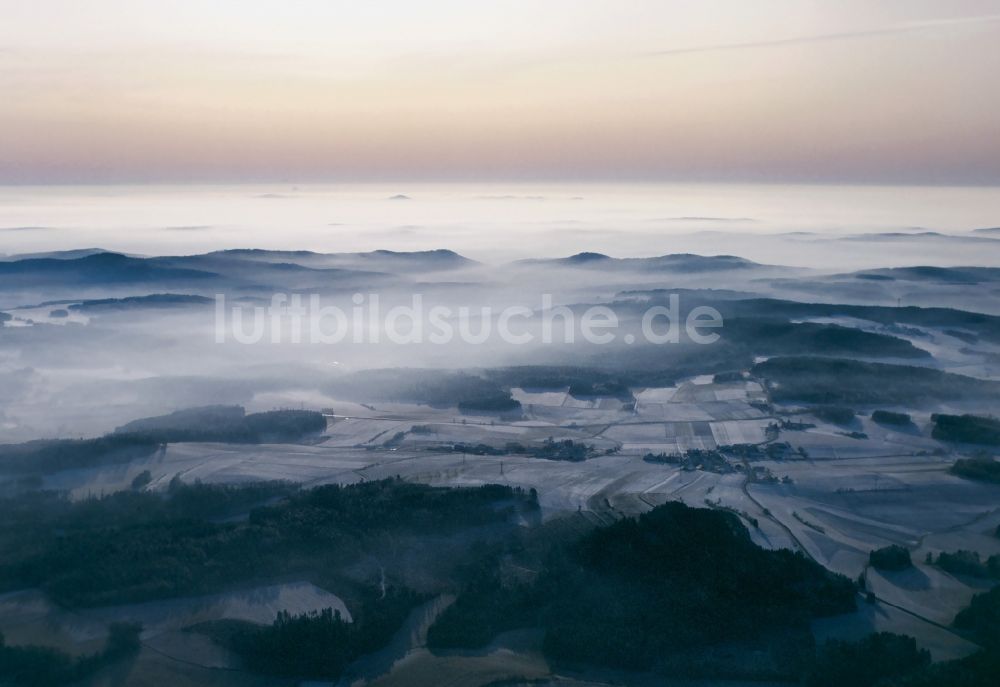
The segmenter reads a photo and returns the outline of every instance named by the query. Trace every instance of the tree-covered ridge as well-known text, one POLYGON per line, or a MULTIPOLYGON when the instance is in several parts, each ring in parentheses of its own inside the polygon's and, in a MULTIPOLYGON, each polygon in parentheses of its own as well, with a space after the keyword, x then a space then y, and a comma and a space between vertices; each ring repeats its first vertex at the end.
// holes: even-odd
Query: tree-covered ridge
POLYGON ((848 317, 876 322, 890 328, 897 328, 901 325, 910 325, 920 327, 932 327, 964 328, 975 332, 985 340, 1000 342, 1000 316, 940 307, 898 307, 833 303, 808 303, 768 298, 751 298, 732 300, 711 300, 711 304, 718 308, 727 321, 737 317, 756 318, 783 318, 799 320, 809 318, 848 317))
POLYGON ((137 420, 118 428, 114 433, 91 439, 36 440, 19 444, 0 445, 0 473, 44 473, 122 463, 150 456, 166 443, 202 441, 237 443, 292 442, 300 441, 325 430, 327 421, 320 412, 299 410, 278 410, 249 414, 240 406, 211 406, 181 410, 167 415, 137 420))
MULTIPOLYGON (((439 544, 452 532, 465 533, 456 540, 461 557, 446 563, 463 571, 430 592, 454 591, 454 580, 463 580, 457 600, 430 628, 431 648, 482 647, 504 630, 538 626, 545 631, 543 650, 556 665, 607 667, 655 671, 673 676, 803 681, 806 685, 852 684, 856 687, 945 684, 992 685, 997 655, 986 650, 970 658, 932 666, 910 638, 879 634, 858 642, 830 642, 816 649, 809 628, 810 618, 851 610, 857 593, 852 583, 795 553, 757 548, 739 520, 729 513, 668 503, 640 516, 580 534, 577 526, 556 521, 528 529, 514 527, 509 516, 537 508, 532 494, 496 484, 472 489, 437 488, 394 480, 300 490, 281 482, 236 486, 185 484, 176 479, 165 493, 129 491, 77 502, 47 491, 0 500, 0 586, 7 590, 35 584, 65 605, 91 605, 210 592, 263 578, 349 568, 372 553, 371 543, 391 541, 393 549, 410 537, 439 557, 439 544), (235 513, 250 513, 244 521, 229 521, 235 513)), ((415 605, 428 597, 394 583, 373 584, 371 578, 350 590, 351 623, 328 611, 295 616, 283 612, 268 627, 224 619, 192 627, 239 654, 251 671, 295 678, 337 679, 351 662, 386 645, 415 605)), ((0 647, 0 683, 35 685, 65 684, 124 653, 106 652, 79 660, 45 647, 0 647)), ((997 589, 978 596, 955 620, 956 627, 987 648, 997 634, 997 589)))
POLYGON ((338 378, 329 384, 329 392, 336 396, 367 402, 399 402, 420 403, 434 406, 453 407, 457 406, 465 410, 504 411, 516 410, 520 405, 511 398, 509 391, 493 381, 478 375, 455 371, 415 369, 374 369, 349 374, 338 378))
POLYGON ((753 368, 754 374, 767 380, 771 388, 772 397, 779 401, 793 401, 822 404, 906 404, 910 405, 948 400, 980 398, 993 398, 1000 394, 1000 383, 946 372, 930 368, 867 362, 844 359, 812 357, 778 357, 756 364, 753 368))
POLYGON ((0 445, 0 473, 17 474, 45 473, 110 464, 124 463, 150 456, 160 448, 161 443, 151 438, 137 435, 107 435, 98 438, 84 439, 39 440, 16 444, 0 445))
POLYGON ((927 650, 919 649, 913 637, 884 633, 875 633, 857 642, 831 640, 819 647, 804 676, 803 687, 870 687, 883 684, 886 679, 913 674, 925 669, 930 665, 931 657, 927 650))
POLYGON ((598 369, 582 367, 533 365, 490 369, 485 372, 486 376, 506 388, 519 387, 527 389, 567 389, 570 394, 577 397, 598 396, 610 396, 624 398, 631 398, 630 386, 642 386, 641 375, 612 373, 598 369))
POLYGON ((328 485, 290 494, 287 485, 253 488, 175 485, 166 495, 132 491, 73 504, 55 496, 33 495, 0 502, 0 527, 0 590, 39 586, 57 602, 67 606, 96 606, 215 592, 245 580, 329 570, 351 562, 381 537, 445 537, 450 533, 477 528, 504 527, 519 508, 536 509, 532 495, 504 486, 456 489, 437 488, 390 479, 347 486, 328 485), (236 510, 249 511, 248 519, 235 522, 225 521, 225 516, 236 510))
POLYGON ((793 322, 779 318, 756 317, 752 318, 730 318, 725 321, 725 327, 719 331, 723 338, 746 346, 758 354, 789 355, 812 353, 834 356, 895 357, 915 359, 929 358, 930 354, 902 338, 837 325, 806 322, 793 322))
MULTIPOLYGON (((749 643, 763 648, 809 646, 808 619, 853 610, 856 591, 853 583, 818 566, 800 554, 785 550, 771 551, 757 547, 734 515, 670 502, 646 514, 594 530, 570 546, 553 546, 546 555, 536 578, 530 582, 505 580, 498 566, 485 565, 473 572, 463 593, 432 627, 427 641, 436 649, 485 645, 498 632, 526 625, 545 628, 544 650, 551 659, 639 670, 664 668, 666 657, 701 651, 726 643, 749 643)), ((671 668, 675 672, 684 668, 676 663, 671 668)), ((770 666, 772 672, 789 666, 770 666)))
POLYGON ((116 434, 134 436, 163 443, 191 441, 204 441, 238 443, 253 443, 297 441, 311 434, 317 434, 326 429, 326 420, 320 412, 301 410, 277 410, 248 414, 239 406, 210 406, 182 410, 166 415, 136 420, 116 429, 116 434))

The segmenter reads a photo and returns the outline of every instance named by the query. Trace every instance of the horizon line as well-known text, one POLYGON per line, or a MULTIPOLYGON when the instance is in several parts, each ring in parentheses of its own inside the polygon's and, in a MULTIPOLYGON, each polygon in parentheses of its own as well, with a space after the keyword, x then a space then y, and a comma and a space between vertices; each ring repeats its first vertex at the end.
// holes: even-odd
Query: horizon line
POLYGON ((637 178, 633 179, 611 178, 567 178, 545 177, 532 179, 496 178, 483 178, 467 179, 442 177, 433 179, 395 178, 347 180, 334 178, 293 180, 288 179, 232 180, 116 180, 94 181, 0 181, 0 188, 121 187, 272 186, 324 186, 328 185, 365 186, 412 185, 416 186, 463 185, 569 185, 656 186, 660 185, 723 186, 796 186, 958 188, 1000 188, 1000 179, 977 181, 860 180, 838 179, 831 180, 813 179, 796 180, 780 179, 637 178))

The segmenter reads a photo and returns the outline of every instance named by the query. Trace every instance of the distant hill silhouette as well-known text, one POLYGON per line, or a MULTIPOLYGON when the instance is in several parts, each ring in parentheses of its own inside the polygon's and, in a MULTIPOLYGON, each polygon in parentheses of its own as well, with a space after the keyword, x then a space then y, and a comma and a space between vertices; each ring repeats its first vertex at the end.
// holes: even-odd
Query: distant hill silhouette
POLYGON ((593 268, 605 270, 641 271, 701 272, 749 269, 766 266, 739 257, 728 255, 706 256, 691 254, 674 254, 645 258, 614 258, 603 254, 591 252, 583 252, 565 258, 521 260, 514 264, 525 266, 543 266, 593 268))

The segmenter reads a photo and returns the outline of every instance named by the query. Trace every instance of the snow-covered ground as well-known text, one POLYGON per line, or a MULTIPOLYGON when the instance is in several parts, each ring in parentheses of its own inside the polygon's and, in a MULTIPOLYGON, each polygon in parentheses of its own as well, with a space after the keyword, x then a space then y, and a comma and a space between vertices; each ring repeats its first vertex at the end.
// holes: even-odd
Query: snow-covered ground
POLYGON ((913 634, 939 658, 963 655, 973 647, 947 628, 957 611, 986 586, 980 581, 957 578, 923 562, 928 553, 970 548, 985 557, 1000 552, 1000 540, 993 535, 1000 522, 1000 486, 967 481, 947 473, 955 457, 928 435, 926 416, 915 414, 913 427, 903 430, 881 426, 861 416, 847 429, 804 415, 799 418, 816 426, 803 430, 783 430, 778 439, 794 449, 789 458, 750 463, 770 473, 770 480, 749 477, 747 465, 732 460, 733 471, 721 474, 644 461, 643 454, 765 442, 765 428, 776 419, 759 410, 763 391, 756 382, 715 384, 703 375, 674 387, 636 390, 636 406, 611 398, 575 399, 561 391, 513 391, 524 407, 522 416, 503 418, 460 414, 457 410, 408 404, 340 404, 330 410, 326 439, 314 445, 173 444, 154 456, 127 464, 63 472, 47 477, 45 487, 70 490, 75 498, 129 488, 133 477, 147 469, 153 477, 146 489, 164 489, 172 478, 218 484, 280 479, 308 485, 340 484, 394 477, 440 486, 472 486, 496 482, 537 490, 544 518, 579 512, 598 524, 642 512, 673 499, 694 506, 720 508, 737 514, 760 546, 797 548, 829 569, 855 579, 862 575, 879 601, 848 618, 821 623, 819 634, 881 629, 913 634), (454 444, 483 444, 503 449, 509 441, 532 447, 550 439, 572 439, 594 447, 593 456, 582 462, 544 460, 522 453, 479 455, 454 450, 454 444), (910 547, 916 567, 903 573, 881 573, 867 566, 869 551, 891 543, 910 547))

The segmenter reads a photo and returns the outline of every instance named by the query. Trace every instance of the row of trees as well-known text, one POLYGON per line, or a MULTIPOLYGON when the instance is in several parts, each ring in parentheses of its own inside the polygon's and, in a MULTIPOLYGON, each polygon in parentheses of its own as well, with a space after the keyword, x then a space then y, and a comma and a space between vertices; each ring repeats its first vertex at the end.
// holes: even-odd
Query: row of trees
POLYGON ((1000 483, 1000 462, 984 454, 970 458, 958 459, 950 469, 951 473, 965 478, 992 483, 1000 483))
POLYGON ((202 408, 188 409, 165 415, 130 422, 116 430, 116 435, 133 436, 162 443, 201 441, 236 443, 254 443, 295 441, 326 430, 326 420, 320 412, 303 410, 277 410, 248 414, 239 406, 211 406, 202 408))

